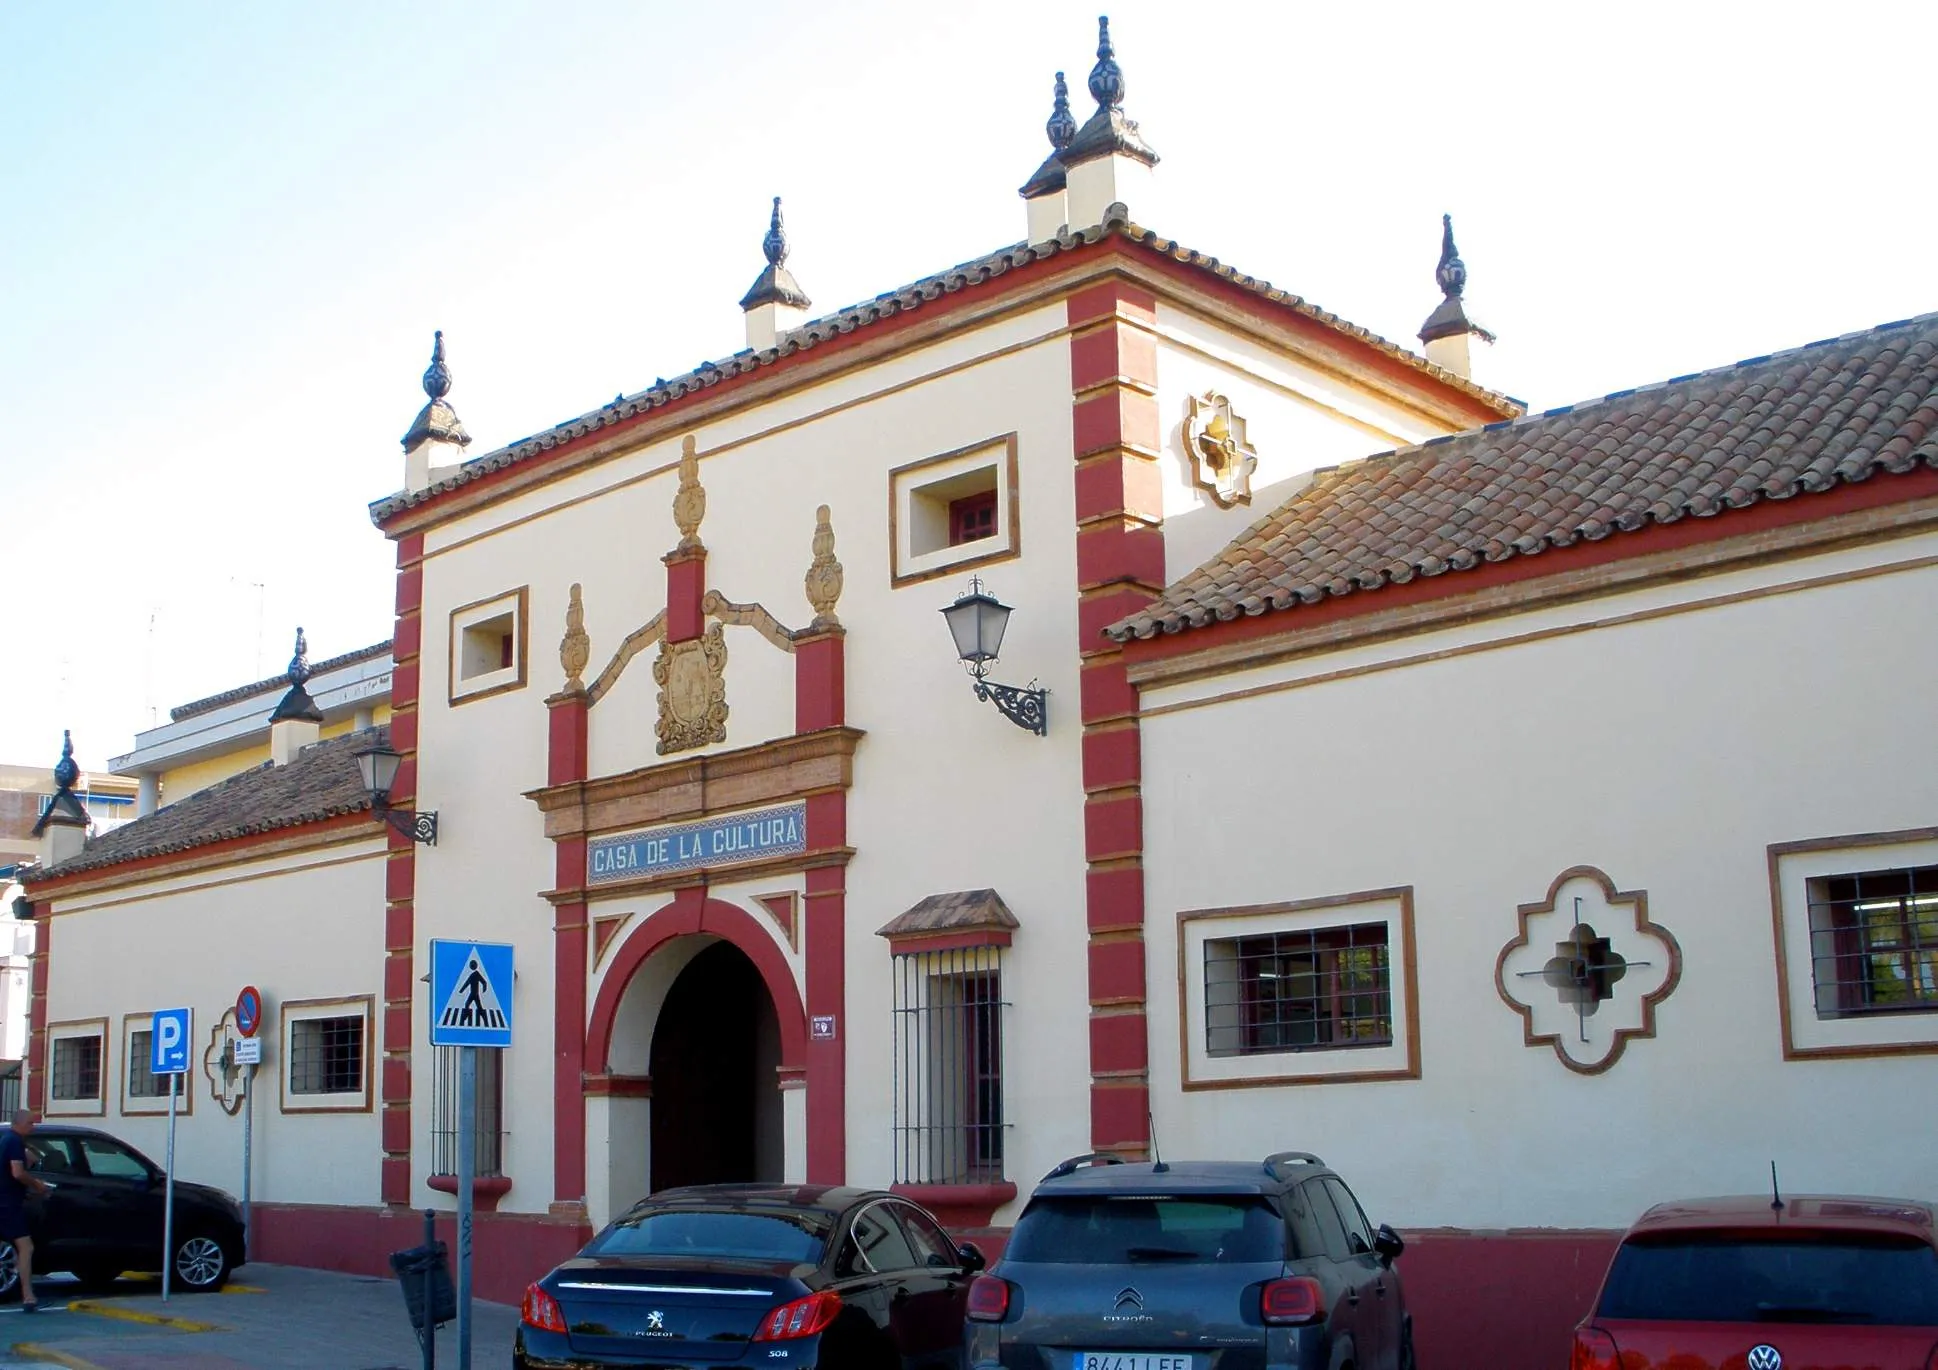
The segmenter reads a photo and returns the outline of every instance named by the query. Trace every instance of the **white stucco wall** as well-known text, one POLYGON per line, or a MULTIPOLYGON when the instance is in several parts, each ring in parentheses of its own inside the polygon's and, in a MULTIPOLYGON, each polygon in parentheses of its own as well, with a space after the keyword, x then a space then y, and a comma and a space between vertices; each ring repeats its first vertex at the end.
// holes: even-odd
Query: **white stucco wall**
POLYGON ((1938 540, 1925 536, 1536 612, 1145 693, 1144 754, 1154 1106, 1166 1155, 1260 1156, 1281 1148, 1309 1148, 1342 1168, 1375 1218, 1406 1226, 1621 1226, 1666 1197, 1763 1190, 1775 1159, 1788 1189, 1929 1197, 1934 1186, 1926 1141, 1938 1120, 1929 1056, 1786 1062, 1782 1057, 1767 850, 1772 843, 1927 827, 1938 820, 1924 688, 1938 661, 1927 625, 1938 610, 1938 568, 1861 573, 1938 554, 1938 540), (1178 912, 1308 899, 1396 886, 1414 889, 1422 1039, 1420 1080, 1180 1091, 1178 981, 1178 912), (1646 890, 1650 917, 1680 940, 1682 982, 1657 1010, 1655 1039, 1634 1039, 1606 1075, 1573 1074, 1547 1046, 1524 1047, 1521 1021, 1495 993, 1494 959, 1516 932, 1516 905, 1537 902, 1565 868, 1596 865, 1623 891, 1646 890), (1691 612, 1660 611, 1746 592, 1753 596, 1691 612), (1833 582, 1787 593, 1758 593, 1815 578, 1833 582))
MULTIPOLYGON (((1023 922, 1011 960, 1011 1175, 1025 1178, 1087 1144, 1085 1029, 1088 997, 1069 975, 1085 954, 1068 341, 1061 303, 1025 312, 696 429, 706 501, 707 584, 735 602, 759 602, 791 628, 811 619, 803 587, 817 505, 829 504, 844 576, 847 722, 863 731, 848 808, 847 999, 848 1177, 860 1184, 890 1182, 889 953, 874 930, 928 894, 993 885, 1023 922), (995 678, 1021 685, 1036 677, 1052 691, 1050 737, 1033 738, 975 699, 938 611, 966 587, 968 570, 896 588, 890 584, 889 472, 900 465, 1016 433, 1022 555, 980 570, 988 588, 1016 608, 995 678), (1025 1039, 1070 1042, 1071 1050, 1047 1056, 1019 1047, 1025 1039)), ((431 532, 425 577, 419 804, 441 811, 440 845, 417 853, 416 925, 420 954, 429 937, 468 935, 516 943, 518 1041, 507 1062, 509 1211, 543 1211, 551 1200, 552 916, 536 893, 553 885, 553 848, 525 791, 545 784, 546 697, 563 683, 556 655, 570 583, 581 582, 594 679, 627 635, 663 608, 679 441, 679 434, 431 532), (530 656, 527 687, 452 707, 446 701, 447 626, 451 609, 529 584, 530 656)), ((707 752, 747 747, 794 731, 794 660, 747 628, 728 627, 728 738, 707 752)), ((590 772, 602 776, 656 764, 654 648, 639 654, 589 716, 590 772)), ((717 882, 713 893, 766 918, 746 897, 794 884, 769 880, 743 890, 717 882)), ((638 1110, 622 1101, 594 1104, 591 1131, 638 1110)), ((429 1158, 429 1109, 413 1109, 414 1149, 429 1158)), ((417 1050, 419 1098, 428 1083, 429 1051, 417 1050)), ((662 895, 631 902, 641 916, 667 902, 662 895)))
MULTIPOLYGON (((223 1112, 202 1065, 213 1033, 245 984, 254 984, 264 997, 265 1063, 254 1080, 253 1198, 260 1202, 363 1205, 378 1203, 381 1152, 374 1066, 371 1072, 372 1108, 328 1113, 284 1112, 305 1101, 281 1096, 281 1008, 293 1001, 381 996, 384 864, 382 839, 366 839, 53 902, 47 1003, 49 1023, 106 1017, 105 1111, 82 1117, 50 1104, 47 1117, 97 1127, 123 1138, 160 1163, 166 1152, 166 1112, 128 1110, 125 1016, 185 1005, 193 1008, 192 1073, 185 1082, 194 1103, 177 1121, 177 1175, 241 1194, 243 1118, 223 1112)), ((374 1015, 366 1049, 374 1062, 381 1016, 374 1015)))

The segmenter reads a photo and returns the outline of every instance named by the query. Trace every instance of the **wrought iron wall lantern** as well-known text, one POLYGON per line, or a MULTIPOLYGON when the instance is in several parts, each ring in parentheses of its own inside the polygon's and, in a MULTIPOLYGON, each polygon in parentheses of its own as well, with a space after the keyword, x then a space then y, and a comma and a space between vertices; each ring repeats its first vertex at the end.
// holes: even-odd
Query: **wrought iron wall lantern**
POLYGON ((987 681, 988 667, 996 661, 1011 610, 984 590, 979 578, 972 578, 969 591, 942 610, 954 640, 959 657, 973 678, 976 698, 990 702, 1010 721, 1040 737, 1047 734, 1047 690, 1036 687, 1034 679, 1028 687, 1020 688, 987 681))
POLYGON ((373 811, 399 832, 419 843, 436 846, 438 829, 438 813, 392 808, 389 799, 402 759, 400 754, 385 748, 374 747, 356 753, 355 757, 363 784, 372 801, 373 811))

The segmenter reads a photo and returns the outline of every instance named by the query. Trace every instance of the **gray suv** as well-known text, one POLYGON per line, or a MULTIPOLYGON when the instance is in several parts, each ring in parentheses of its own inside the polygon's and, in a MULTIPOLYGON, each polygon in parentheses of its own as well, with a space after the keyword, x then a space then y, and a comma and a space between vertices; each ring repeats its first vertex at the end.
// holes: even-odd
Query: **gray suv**
POLYGON ((1311 1153, 1283 1152, 1259 1162, 1126 1163, 1105 1153, 1073 1158, 1058 1165, 1036 1188, 996 1266, 971 1284, 967 1307, 966 1351, 969 1370, 1341 1370, 1414 1370, 1411 1322, 1394 1262, 1404 1245, 1388 1226, 1371 1227, 1346 1183, 1311 1153))

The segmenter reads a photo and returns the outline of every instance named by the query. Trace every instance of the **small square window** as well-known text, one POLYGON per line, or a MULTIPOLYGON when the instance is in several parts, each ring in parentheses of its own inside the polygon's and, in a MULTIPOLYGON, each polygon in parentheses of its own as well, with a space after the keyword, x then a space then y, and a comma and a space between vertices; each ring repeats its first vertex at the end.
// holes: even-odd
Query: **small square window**
POLYGON ((891 581, 899 586, 1021 555, 1016 434, 1009 435, 899 467, 890 472, 891 581))
POLYGON ((522 687, 526 683, 527 589, 523 588, 452 611, 450 618, 450 702, 454 704, 522 687))
POLYGON ((95 1101, 101 1096, 102 1040, 98 1035, 65 1037, 55 1041, 51 1074, 52 1098, 64 1102, 95 1101))
POLYGON ((1815 878, 1808 882, 1812 954, 1812 978, 1818 1017, 1827 1018, 1938 1011, 1938 865, 1815 878))

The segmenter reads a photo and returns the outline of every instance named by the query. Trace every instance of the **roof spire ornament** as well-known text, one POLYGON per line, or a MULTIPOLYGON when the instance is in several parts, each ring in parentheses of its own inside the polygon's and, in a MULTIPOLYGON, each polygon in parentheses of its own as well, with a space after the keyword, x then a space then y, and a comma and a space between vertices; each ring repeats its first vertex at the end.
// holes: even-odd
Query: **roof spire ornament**
POLYGON ((1089 75, 1088 82, 1089 90, 1100 107, 1120 110, 1124 102, 1125 88, 1123 74, 1116 60, 1109 33, 1107 16, 1099 16, 1099 39, 1096 55, 1098 60, 1089 75))
POLYGON ((299 626, 296 631, 294 649, 285 675, 290 686, 270 716, 273 742, 273 724, 290 720, 322 723, 325 717, 306 689, 306 683, 312 674, 304 630, 299 626))
POLYGON ((767 267, 739 303, 744 311, 751 311, 762 305, 775 304, 805 310, 812 304, 784 264, 789 252, 783 221, 780 196, 774 196, 770 224, 762 242, 767 267))
POLYGON ((62 790, 69 790, 77 783, 80 773, 79 768, 73 757, 73 749, 70 730, 64 729, 61 755, 53 770, 53 777, 58 788, 62 790))
POLYGON ((770 266, 779 267, 783 265, 788 253, 781 208, 781 197, 775 195, 772 202, 772 211, 769 228, 763 240, 763 252, 770 266))
POLYGON ((446 363, 441 329, 434 332, 434 345, 430 363, 422 378, 422 385, 427 395, 432 401, 441 400, 449 393, 452 383, 452 376, 446 363))
POLYGON ((1070 109, 1065 73, 1058 71, 1055 76, 1053 112, 1045 127, 1051 147, 1058 152, 1069 146, 1079 129, 1070 109))
POLYGON ((1450 214, 1443 214, 1443 238, 1440 258, 1436 270, 1436 278, 1446 298, 1453 299, 1463 296, 1467 276, 1465 264, 1458 255, 1454 238, 1450 214))
POLYGON ((407 453, 427 440, 466 446, 472 441, 446 397, 452 388, 452 374, 446 362, 441 329, 434 332, 434 342, 430 363, 422 377, 422 386, 428 398, 401 443, 407 453))

